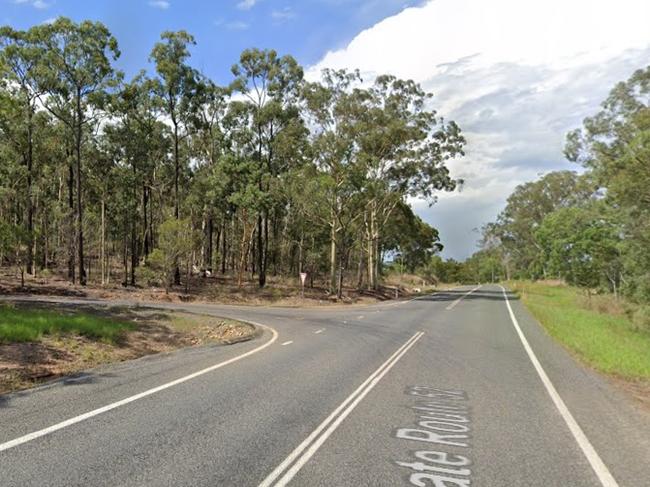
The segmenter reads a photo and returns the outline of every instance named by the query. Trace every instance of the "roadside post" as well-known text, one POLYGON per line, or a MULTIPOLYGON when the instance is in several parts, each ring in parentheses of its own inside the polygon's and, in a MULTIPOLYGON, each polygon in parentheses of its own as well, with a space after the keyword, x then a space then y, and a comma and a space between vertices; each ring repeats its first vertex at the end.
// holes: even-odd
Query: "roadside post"
POLYGON ((301 299, 304 299, 304 290, 307 273, 305 272, 300 272, 301 288, 301 299))

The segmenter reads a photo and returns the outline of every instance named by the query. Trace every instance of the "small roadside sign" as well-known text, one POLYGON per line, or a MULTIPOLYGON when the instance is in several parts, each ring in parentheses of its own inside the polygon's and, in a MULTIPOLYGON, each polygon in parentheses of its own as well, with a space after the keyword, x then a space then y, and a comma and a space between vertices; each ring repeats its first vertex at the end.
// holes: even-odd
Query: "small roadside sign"
POLYGON ((301 298, 305 299, 304 298, 304 290, 307 273, 305 272, 300 272, 301 288, 301 298))

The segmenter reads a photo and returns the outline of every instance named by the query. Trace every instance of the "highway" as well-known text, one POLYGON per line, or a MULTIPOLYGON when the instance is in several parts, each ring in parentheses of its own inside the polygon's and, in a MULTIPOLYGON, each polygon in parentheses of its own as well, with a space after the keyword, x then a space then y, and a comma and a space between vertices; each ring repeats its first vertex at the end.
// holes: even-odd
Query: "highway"
POLYGON ((362 306, 322 308, 274 308, 188 304, 164 306, 257 323, 261 333, 254 340, 227 346, 198 347, 106 366, 26 392, 0 396, 0 486, 389 486, 618 486, 650 487, 650 416, 600 375, 582 366, 546 334, 515 297, 496 285, 469 286, 408 301, 362 306))

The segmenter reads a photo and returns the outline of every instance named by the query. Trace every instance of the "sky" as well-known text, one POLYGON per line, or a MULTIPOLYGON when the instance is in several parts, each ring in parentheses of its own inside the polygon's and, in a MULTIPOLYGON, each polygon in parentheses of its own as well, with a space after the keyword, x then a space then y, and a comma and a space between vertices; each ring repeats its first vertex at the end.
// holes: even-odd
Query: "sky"
POLYGON ((419 0, 218 0, 208 1, 184 0, 0 0, 0 22, 21 29, 65 15, 76 20, 90 19, 103 21, 118 39, 122 55, 116 64, 129 76, 148 66, 148 54, 162 31, 185 29, 197 38, 190 63, 220 84, 230 82, 230 66, 237 61, 239 53, 247 47, 274 48, 281 54, 291 54, 306 68, 308 78, 315 79, 323 67, 361 69, 365 81, 383 72, 414 80, 434 94, 430 106, 447 120, 456 120, 467 137, 466 157, 449 163, 453 176, 466 180, 461 191, 440 194, 438 202, 430 207, 422 201, 412 201, 418 215, 440 230, 445 256, 463 260, 475 250, 481 225, 496 218, 515 186, 553 170, 580 168, 564 160, 562 152, 566 133, 595 111, 616 82, 627 79, 636 69, 650 65, 650 1, 646 0, 419 0))

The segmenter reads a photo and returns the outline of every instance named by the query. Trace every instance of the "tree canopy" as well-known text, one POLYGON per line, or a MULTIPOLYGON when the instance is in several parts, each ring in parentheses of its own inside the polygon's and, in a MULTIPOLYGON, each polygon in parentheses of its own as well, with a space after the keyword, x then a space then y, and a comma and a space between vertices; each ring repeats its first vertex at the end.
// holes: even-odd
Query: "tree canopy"
POLYGON ((19 227, 21 239, 3 237, 0 264, 23 264, 29 274, 67 270, 68 279, 83 285, 89 280, 103 284, 115 281, 131 286, 147 282, 155 270, 166 287, 187 281, 188 269, 206 275, 220 273, 241 283, 250 277, 265 287, 268 275, 293 275, 306 270, 340 296, 345 278, 358 287, 378 287, 386 258, 399 254, 408 267, 417 267, 441 249, 438 232, 415 215, 409 202, 418 197, 433 204, 439 191, 453 191, 459 183, 451 177, 446 162, 462 154, 465 141, 458 126, 436 114, 433 97, 415 82, 385 75, 364 83, 357 72, 325 70, 317 81, 305 81, 302 66, 292 57, 272 50, 246 49, 232 68, 232 82, 221 87, 191 66, 194 37, 185 31, 163 32, 149 55, 152 68, 128 80, 113 66, 120 53, 117 40, 102 23, 63 18, 24 31, 0 28, 0 215, 4 236, 19 227))

